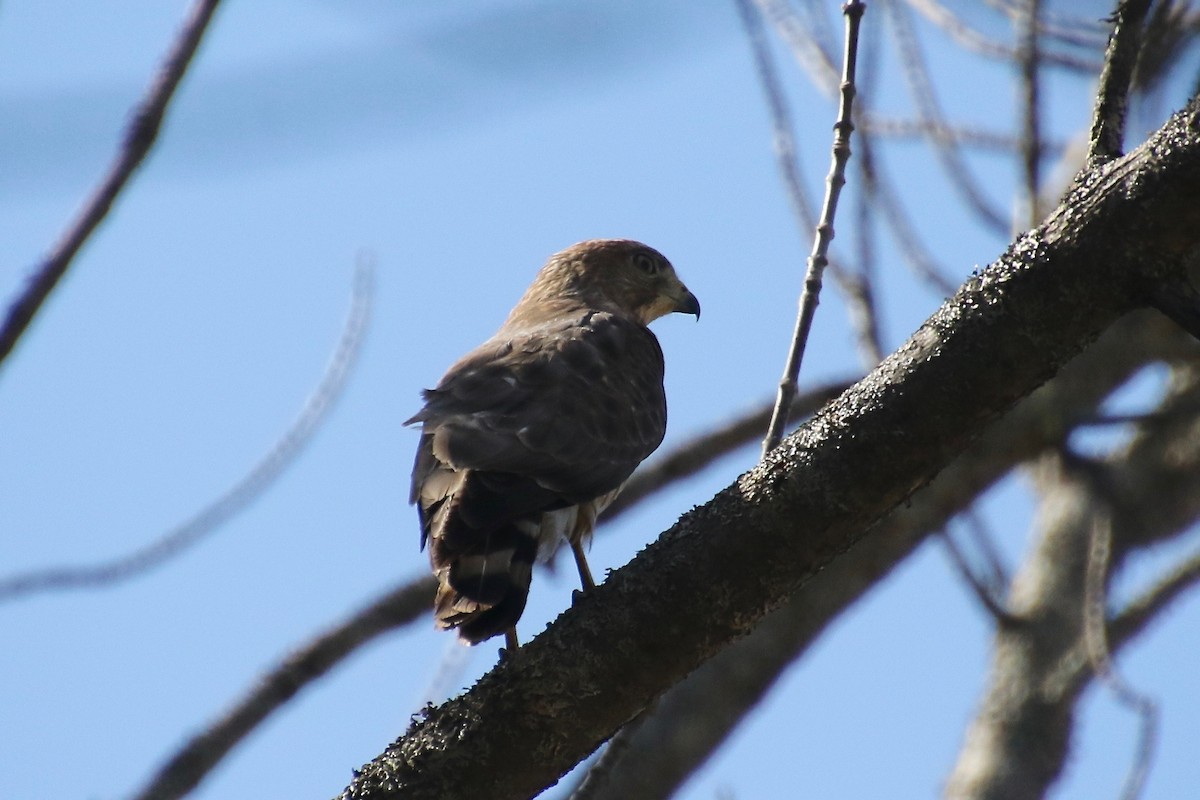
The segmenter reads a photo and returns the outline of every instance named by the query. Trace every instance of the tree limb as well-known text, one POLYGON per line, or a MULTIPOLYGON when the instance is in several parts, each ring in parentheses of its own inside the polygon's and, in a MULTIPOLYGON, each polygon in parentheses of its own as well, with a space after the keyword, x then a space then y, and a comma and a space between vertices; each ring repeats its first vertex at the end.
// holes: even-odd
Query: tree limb
POLYGON ((667 798, 726 739, 748 712, 762 700, 784 670, 805 652, 830 623, 863 596, 934 531, 943 526, 1016 465, 1059 443, 1066 433, 1147 361, 1182 357, 1200 358, 1200 351, 1159 315, 1148 312, 1126 316, 1049 382, 1006 414, 931 482, 879 524, 869 536, 799 589, 783 607, 772 613, 748 636, 735 642, 666 693, 633 739, 598 800, 667 798))

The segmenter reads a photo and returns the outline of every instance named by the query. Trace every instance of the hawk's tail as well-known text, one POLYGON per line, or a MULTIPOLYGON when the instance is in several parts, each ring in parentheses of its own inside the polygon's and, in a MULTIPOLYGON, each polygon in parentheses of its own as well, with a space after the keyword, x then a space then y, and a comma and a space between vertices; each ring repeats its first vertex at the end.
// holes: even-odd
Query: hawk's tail
MULTIPOLYGON (((520 523, 508 523, 492 532, 476 547, 465 553, 456 554, 444 564, 434 564, 439 586, 434 605, 436 624, 443 629, 454 628, 465 642, 476 644, 514 627, 522 614, 528 597, 533 564, 537 555, 538 544, 536 526, 531 530, 520 523)), ((435 539, 432 555, 437 562, 437 543, 435 539)))

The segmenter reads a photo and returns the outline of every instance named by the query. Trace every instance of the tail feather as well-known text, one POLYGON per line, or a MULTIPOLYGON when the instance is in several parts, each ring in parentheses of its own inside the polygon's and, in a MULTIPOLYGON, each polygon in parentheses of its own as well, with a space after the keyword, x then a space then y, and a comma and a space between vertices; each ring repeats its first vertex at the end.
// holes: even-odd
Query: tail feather
MULTIPOLYGON (((526 524, 510 523, 486 536, 468 553, 446 555, 443 565, 436 570, 439 586, 434 605, 436 624, 443 629, 457 629, 460 638, 471 644, 479 643, 514 626, 523 612, 528 596, 533 564, 537 554, 537 540, 526 524)), ((436 562, 439 556, 436 538, 432 554, 436 562)))

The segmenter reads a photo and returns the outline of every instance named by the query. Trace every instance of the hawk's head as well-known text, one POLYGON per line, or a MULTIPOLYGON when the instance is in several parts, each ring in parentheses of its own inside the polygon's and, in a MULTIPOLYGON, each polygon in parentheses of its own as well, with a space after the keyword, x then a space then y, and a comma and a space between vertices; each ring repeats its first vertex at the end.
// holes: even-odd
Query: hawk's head
POLYGON ((545 297, 571 297, 595 308, 610 309, 632 316, 644 325, 668 313, 679 312, 700 316, 700 305, 697 299, 678 278, 671 263, 655 249, 636 241, 616 239, 598 239, 581 242, 552 256, 539 274, 530 291, 545 297))

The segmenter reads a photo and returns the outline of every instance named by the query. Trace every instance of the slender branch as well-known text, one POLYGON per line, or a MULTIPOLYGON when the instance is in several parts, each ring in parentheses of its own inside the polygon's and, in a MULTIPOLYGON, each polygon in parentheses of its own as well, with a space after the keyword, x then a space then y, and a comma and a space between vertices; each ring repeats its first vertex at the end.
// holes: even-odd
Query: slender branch
POLYGON ((1122 153, 1129 90, 1141 43, 1143 23, 1152 0, 1119 0, 1113 19, 1114 25, 1105 55, 1089 139, 1089 165, 1119 157, 1122 153))
POLYGON ((882 212, 884 220, 906 264, 921 280, 946 296, 951 295, 958 286, 946 276, 947 270, 937 264, 909 217, 891 181, 880 167, 874 156, 870 138, 864 134, 861 144, 864 186, 873 197, 873 206, 882 212))
MULTIPOLYGON (((812 31, 813 26, 804 24, 787 3, 780 0, 755 0, 763 16, 769 21, 787 44, 798 64, 808 73, 813 84, 825 95, 832 97, 837 90, 838 76, 832 60, 823 43, 812 31)), ((743 4, 739 0, 739 10, 743 4)))
POLYGON ((967 528, 974 540, 977 548, 982 556, 988 570, 987 585, 996 593, 1002 592, 1004 587, 1008 585, 1009 579, 1008 571, 988 529, 983 520, 974 507, 965 510, 961 516, 967 523, 967 528))
POLYGON ((169 104, 196 52, 220 0, 197 0, 150 87, 135 111, 117 155, 106 176, 51 252, 34 271, 23 292, 10 306, 0 331, 0 365, 8 357, 51 292, 66 272, 81 247, 108 214, 114 202, 154 144, 169 104))
POLYGON ((0 579, 0 604, 41 591, 104 588, 159 567, 209 535, 262 494, 294 461, 319 427, 344 389, 360 350, 369 321, 373 289, 373 264, 368 257, 361 257, 356 270, 351 307, 337 347, 318 386, 310 396, 293 424, 249 472, 230 488, 197 513, 156 540, 134 551, 99 564, 55 567, 26 572, 0 579))
MULTIPOLYGON (((909 4, 923 16, 942 30, 961 46, 968 50, 993 59, 1019 62, 1019 50, 999 43, 969 26, 958 16, 941 4, 933 0, 907 0, 909 4)), ((1096 72, 1098 65, 1095 61, 1063 53, 1046 53, 1045 62, 1049 65, 1060 67, 1076 72, 1090 75, 1096 72)))
POLYGON ((1196 553, 1180 563, 1119 613, 1109 623, 1108 634, 1111 647, 1120 647, 1132 640, 1138 635, 1169 606, 1200 582, 1200 553, 1196 553))
MULTIPOLYGON (((1047 10, 1042 16, 1039 28, 1042 35, 1076 47, 1098 51, 1103 49, 1108 31, 1103 22, 1084 15, 1073 15, 1047 10)), ((986 4, 996 9, 1011 19, 1019 17, 1022 11, 1019 4, 1024 0, 985 0, 986 4)), ((1093 68, 1092 73, 1098 71, 1093 68)))
MULTIPOLYGON (((773 65, 762 24, 750 0, 735 0, 751 44, 757 73, 765 94, 771 118, 774 149, 779 168, 798 227, 803 232, 813 229, 816 224, 815 214, 804 190, 792 132, 793 128, 784 93, 773 65)), ((869 282, 830 262, 829 269, 844 296, 860 348, 865 354, 868 367, 878 363, 882 355, 873 297, 869 282)))
POLYGON ((1159 713, 1157 703, 1128 684, 1115 668, 1107 639, 1106 599, 1110 557, 1112 548, 1112 521, 1107 509, 1103 509, 1094 516, 1089 538, 1083 602, 1083 640, 1088 659, 1096 675, 1120 703, 1132 709, 1140 718, 1140 734, 1135 759, 1126 778, 1121 795, 1124 800, 1133 800, 1141 794, 1153 758, 1157 737, 1159 713))
POLYGON ((1018 50, 1020 71, 1022 133, 1021 138, 1021 152, 1023 171, 1023 194, 1014 219, 1014 233, 1035 226, 1040 218, 1039 212, 1041 140, 1040 109, 1040 76, 1042 61, 1039 33, 1041 10, 1041 0, 1024 0, 1023 12, 1019 20, 1018 50))
POLYGON ((815 216, 803 187, 786 99, 771 59, 768 44, 759 18, 750 0, 734 0, 750 41, 757 75, 765 94, 772 123, 772 141, 778 167, 783 178, 789 201, 798 220, 806 229, 812 227, 815 216))
MULTIPOLYGON (((928 119, 911 119, 887 116, 873 112, 865 112, 857 122, 860 132, 868 132, 895 138, 929 138, 942 142, 949 142, 979 149, 1008 153, 1019 150, 1020 142, 1017 137, 989 130, 954 124, 944 124, 928 119)), ((1043 156, 1063 153, 1067 145, 1060 141, 1050 142, 1043 141, 1043 156)))
POLYGON ((776 447, 782 438, 787 417, 797 390, 796 382, 821 290, 822 275, 828 260, 827 251, 834 234, 833 225, 840 191, 845 182, 845 167, 850 155, 850 136, 853 129, 852 117, 859 25, 866 6, 856 0, 852 0, 842 6, 846 21, 846 31, 839 111, 832 151, 831 165, 820 220, 817 226, 812 253, 808 262, 796 325, 770 426, 763 447, 764 455, 776 447))
POLYGON ((943 528, 938 531, 939 537, 950 560, 956 571, 985 609, 1000 625, 1008 626, 1017 625, 1021 621, 1003 606, 990 587, 986 586, 974 570, 948 530, 943 528))
MULTIPOLYGON (((908 14, 899 3, 885 3, 884 8, 891 23, 895 41, 900 54, 904 76, 921 119, 929 122, 933 128, 946 125, 941 110, 908 14)), ((931 138, 930 140, 947 176, 982 222, 997 232, 1008 237, 1009 227, 1003 216, 996 210, 976 183, 953 141, 931 138)))
POLYGON ((257 686, 223 716, 204 731, 191 739, 162 765, 147 785, 134 796, 134 800, 174 800, 191 792, 231 750, 270 715, 310 683, 319 678, 357 649, 385 633, 412 622, 428 612, 436 589, 436 581, 431 575, 400 585, 374 601, 342 623, 320 635, 260 679, 257 686))
POLYGON ((842 287, 842 291, 855 300, 849 308, 855 331, 858 348, 867 368, 872 367, 885 357, 878 304, 875 299, 875 275, 877 271, 877 255, 873 209, 876 199, 871 137, 862 134, 860 141, 861 157, 858 161, 863 190, 858 194, 856 206, 857 238, 857 271, 840 278, 835 271, 834 276, 842 287))

